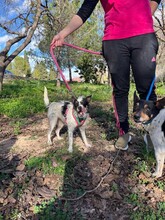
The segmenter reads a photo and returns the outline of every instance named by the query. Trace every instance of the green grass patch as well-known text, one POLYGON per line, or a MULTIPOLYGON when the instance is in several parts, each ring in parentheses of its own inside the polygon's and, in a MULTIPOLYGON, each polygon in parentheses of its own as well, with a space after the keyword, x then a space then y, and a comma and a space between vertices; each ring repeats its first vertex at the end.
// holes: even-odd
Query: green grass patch
MULTIPOLYGON (((44 112, 45 110, 43 99, 44 86, 48 87, 48 92, 50 101, 66 100, 70 100, 71 96, 66 87, 62 82, 61 87, 57 87, 55 81, 50 81, 28 80, 14 80, 9 83, 4 85, 3 90, 0 94, 0 113, 5 115, 11 118, 23 118, 27 117, 36 113, 44 112)), ((82 95, 86 96, 88 95, 92 95, 92 101, 96 101, 105 102, 111 100, 112 96, 112 87, 108 85, 95 85, 87 83, 72 83, 70 85, 74 94, 77 96, 82 95)), ((161 83, 157 83, 157 92, 160 96, 164 94, 164 85, 161 83)), ((135 85, 131 84, 129 96, 130 96, 130 104, 132 103, 133 93, 135 90, 135 85)))
MULTIPOLYGON (((71 100, 71 96, 64 84, 62 84, 60 88, 56 86, 55 81, 47 81, 25 80, 14 80, 9 84, 4 84, 4 88, 0 95, 0 113, 5 115, 11 118, 23 118, 27 117, 36 113, 45 112, 45 107, 43 99, 44 86, 47 86, 50 102, 54 101, 63 100, 71 100)), ((76 96, 82 95, 86 96, 88 95, 92 95, 92 100, 102 101, 106 101, 110 100, 112 90, 110 86, 104 85, 95 85, 83 83, 79 84, 74 83, 70 85, 73 91, 76 96)))
POLYGON ((164 82, 160 82, 156 84, 156 91, 157 95, 164 97, 165 91, 165 83, 164 82))
POLYGON ((38 157, 32 157, 25 161, 25 164, 28 169, 32 169, 35 168, 42 171, 45 174, 57 174, 64 175, 65 171, 65 161, 62 160, 62 156, 65 154, 61 154, 57 152, 50 152, 52 153, 48 153, 46 156, 38 157), (54 165, 54 163, 56 164, 58 165, 54 165))
POLYGON ((164 220, 165 213, 164 211, 165 203, 158 203, 156 209, 156 210, 150 207, 145 205, 146 204, 141 204, 138 209, 139 210, 137 210, 131 214, 130 219, 132 220, 136 220, 134 219, 139 220, 143 219, 146 220, 164 220))
MULTIPOLYGON (((34 212, 39 218, 41 220, 49 219, 50 220, 70 220, 72 219, 74 210, 71 207, 69 202, 63 202, 55 198, 52 199, 47 202, 44 202, 40 205, 34 207, 34 212)), ((80 212, 75 212, 74 215, 75 219, 82 220, 83 220, 83 217, 82 217, 80 212)))
POLYGON ((130 219, 133 220, 142 220, 140 219, 149 220, 163 220, 165 215, 165 202, 159 202, 157 203, 155 208, 154 209, 148 205, 146 205, 146 201, 145 200, 140 194, 136 193, 133 193, 128 196, 127 195, 126 201, 135 207, 136 207, 133 212, 132 210, 130 214, 130 219))
POLYGON ((73 173, 73 169, 75 165, 76 162, 77 164, 77 161, 81 160, 82 157, 81 152, 75 150, 73 154, 71 156, 73 157, 70 159, 70 154, 68 152, 66 147, 65 147, 58 150, 50 152, 49 151, 46 155, 38 157, 31 157, 25 161, 25 163, 26 167, 30 170, 34 168, 38 168, 37 169, 42 171, 45 174, 58 174, 63 175, 69 173, 73 173), (65 157, 68 157, 69 159, 67 160, 62 159, 65 157), (58 165, 53 165, 56 164, 58 165))

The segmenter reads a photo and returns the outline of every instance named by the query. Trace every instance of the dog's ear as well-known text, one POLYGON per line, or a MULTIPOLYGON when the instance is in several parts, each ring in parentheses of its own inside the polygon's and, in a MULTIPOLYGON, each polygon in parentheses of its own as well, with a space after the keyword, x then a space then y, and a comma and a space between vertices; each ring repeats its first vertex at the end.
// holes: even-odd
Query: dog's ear
POLYGON ((165 106, 165 97, 161 99, 156 101, 155 106, 156 104, 156 108, 160 110, 164 108, 165 106))
POLYGON ((76 109, 78 107, 79 103, 77 100, 78 99, 74 96, 72 96, 72 103, 76 109))
POLYGON ((72 103, 73 103, 78 99, 74 96, 71 97, 72 103))
POLYGON ((89 103, 91 100, 92 95, 90 95, 86 97, 87 102, 89 103))
POLYGON ((136 103, 140 100, 136 93, 136 91, 134 91, 134 103, 136 103))
POLYGON ((134 92, 133 105, 133 113, 135 113, 136 112, 138 107, 139 107, 139 102, 140 100, 136 93, 136 91, 134 92))

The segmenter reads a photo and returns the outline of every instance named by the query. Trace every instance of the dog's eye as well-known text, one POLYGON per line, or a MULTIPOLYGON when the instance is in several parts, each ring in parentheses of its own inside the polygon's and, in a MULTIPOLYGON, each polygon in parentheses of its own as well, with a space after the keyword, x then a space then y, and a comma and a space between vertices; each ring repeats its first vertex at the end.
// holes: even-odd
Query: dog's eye
POLYGON ((85 107, 86 107, 86 103, 87 104, 84 98, 80 103, 82 105, 85 107))
POLYGON ((74 104, 76 107, 79 105, 79 102, 76 100, 75 99, 74 104))
POLYGON ((148 106, 146 107, 145 107, 143 111, 144 113, 145 114, 149 116, 150 118, 151 114, 151 110, 148 106))

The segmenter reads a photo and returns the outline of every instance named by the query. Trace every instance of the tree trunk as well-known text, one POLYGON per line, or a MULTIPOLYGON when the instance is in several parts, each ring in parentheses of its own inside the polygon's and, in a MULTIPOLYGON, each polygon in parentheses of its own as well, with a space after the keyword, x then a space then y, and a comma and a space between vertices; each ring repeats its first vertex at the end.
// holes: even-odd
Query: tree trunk
POLYGON ((57 81, 56 86, 59 87, 61 86, 60 76, 59 72, 57 76, 57 81))
POLYGON ((67 49, 67 53, 68 57, 67 60, 68 64, 69 76, 69 81, 72 82, 72 72, 71 68, 70 55, 69 49, 67 49))
POLYGON ((68 65, 69 73, 69 81, 72 82, 73 81, 72 78, 72 72, 70 64, 70 61, 68 61, 68 63, 69 67, 68 65))
MULTIPOLYGON (((2 91, 3 87, 3 79, 5 70, 5 66, 1 65, 0 66, 0 93, 2 91)), ((0 63, 1 63, 1 62, 0 61, 0 63)))

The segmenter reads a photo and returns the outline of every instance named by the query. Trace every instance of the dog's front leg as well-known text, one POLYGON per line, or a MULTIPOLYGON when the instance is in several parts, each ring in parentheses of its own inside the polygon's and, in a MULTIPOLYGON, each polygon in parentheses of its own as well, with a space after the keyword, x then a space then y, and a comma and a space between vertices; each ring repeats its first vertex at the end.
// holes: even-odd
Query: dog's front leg
POLYGON ((83 126, 79 128, 83 141, 86 147, 91 147, 91 145, 89 144, 87 140, 85 130, 85 126, 84 128, 83 126))
POLYGON ((69 145, 68 150, 71 154, 73 151, 73 136, 74 128, 73 127, 69 127, 68 125, 68 131, 69 145))
POLYGON ((164 163, 164 154, 159 153, 155 153, 156 161, 156 171, 151 175, 154 177, 158 178, 162 176, 163 169, 164 163))

